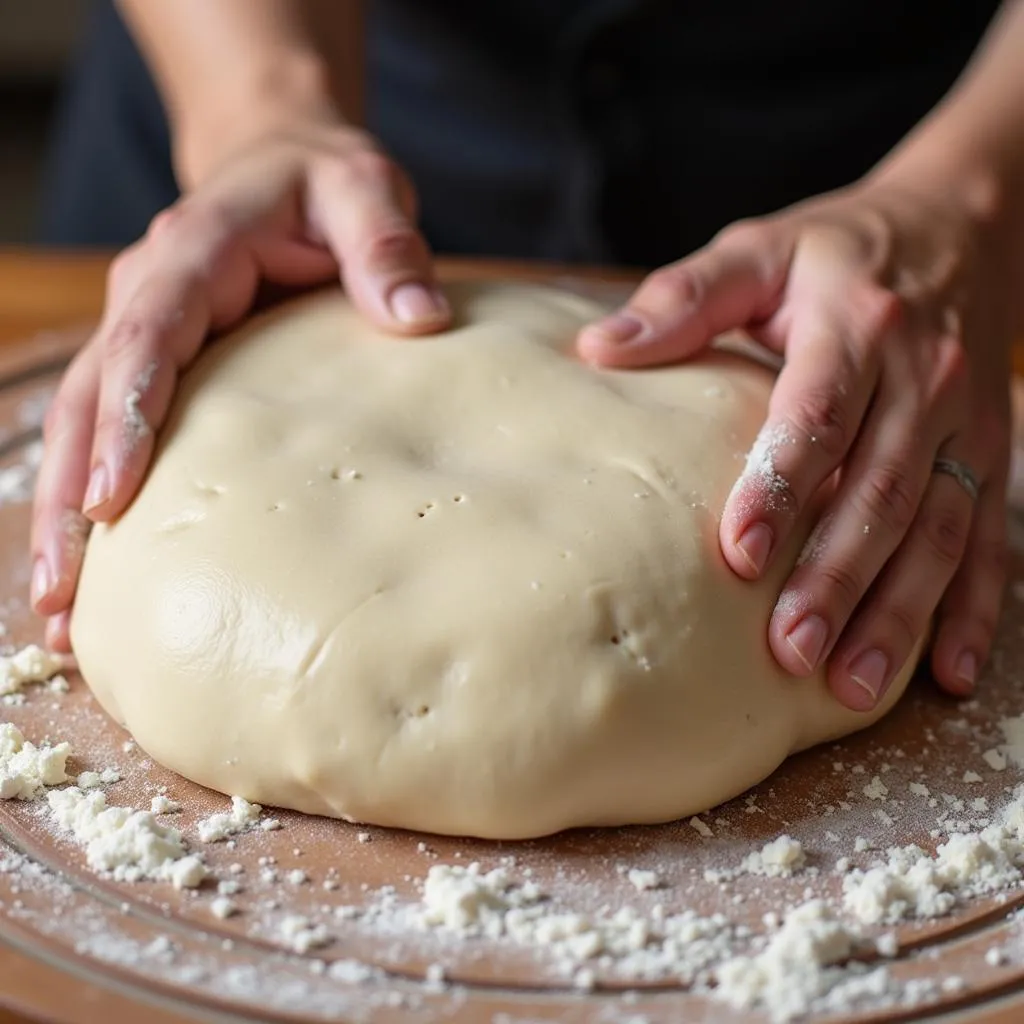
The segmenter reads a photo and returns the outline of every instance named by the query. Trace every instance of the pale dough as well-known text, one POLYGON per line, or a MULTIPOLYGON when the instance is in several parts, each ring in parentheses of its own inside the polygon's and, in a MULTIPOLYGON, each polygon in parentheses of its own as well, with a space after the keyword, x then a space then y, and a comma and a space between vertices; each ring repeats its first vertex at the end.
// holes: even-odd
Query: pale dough
POLYGON ((527 838, 574 826, 656 822, 701 812, 764 779, 792 752, 866 726, 887 710, 905 688, 906 670, 874 715, 844 711, 818 680, 788 678, 771 659, 765 635, 774 597, 797 555, 800 536, 763 584, 744 583, 726 568, 716 540, 720 511, 765 415, 771 371, 739 357, 716 353, 684 367, 646 371, 595 371, 573 357, 574 333, 602 309, 574 295, 529 286, 450 287, 459 326, 435 339, 395 340, 371 329, 336 291, 322 292, 273 311, 206 349, 182 384, 142 493, 118 523, 92 533, 73 619, 73 644, 85 677, 104 706, 157 761, 206 786, 255 801, 376 824, 482 837, 527 838))

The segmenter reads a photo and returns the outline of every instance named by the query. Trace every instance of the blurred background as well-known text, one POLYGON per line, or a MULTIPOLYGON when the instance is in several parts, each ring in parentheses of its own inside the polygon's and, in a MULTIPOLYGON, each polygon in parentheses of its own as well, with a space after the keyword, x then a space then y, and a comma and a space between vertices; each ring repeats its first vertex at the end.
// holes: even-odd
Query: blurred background
POLYGON ((39 223, 39 194, 49 125, 60 85, 73 54, 75 42, 82 27, 89 0, 0 0, 0 246, 35 241, 39 223))

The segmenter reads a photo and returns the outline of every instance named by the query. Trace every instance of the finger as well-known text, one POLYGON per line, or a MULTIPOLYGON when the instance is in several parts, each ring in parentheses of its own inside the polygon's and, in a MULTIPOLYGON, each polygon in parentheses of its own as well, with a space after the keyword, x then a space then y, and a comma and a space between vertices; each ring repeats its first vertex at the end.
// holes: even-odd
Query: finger
POLYGON ((931 661, 934 676, 941 687, 956 696, 966 696, 973 691, 981 668, 989 654, 996 632, 1007 568, 1006 507, 1006 472, 1004 465, 981 489, 964 557, 941 605, 931 661))
POLYGON ((630 367, 663 364, 688 357, 709 344, 717 334, 767 318, 775 310, 783 290, 788 257, 782 237, 766 227, 744 225, 691 257, 654 272, 643 282, 624 308, 582 329, 577 341, 580 357, 596 365, 630 367))
POLYGON ((379 153, 367 151, 316 167, 311 173, 307 200, 313 229, 322 235, 341 265, 343 282, 354 304, 371 320, 389 331, 411 335, 435 331, 447 325, 452 317, 449 305, 437 285, 431 252, 412 220, 414 209, 411 189, 391 162, 379 153))
POLYGON ((90 344, 72 362, 48 411, 44 427, 44 452, 37 479, 33 505, 30 549, 32 554, 31 599, 33 607, 41 614, 52 615, 67 608, 72 600, 78 577, 89 525, 81 511, 87 480, 99 386, 99 364, 96 347, 90 344))
POLYGON ((65 610, 49 618, 46 625, 44 642, 48 650, 58 653, 70 653, 72 649, 70 637, 70 627, 71 615, 70 610, 65 610))
MULTIPOLYGON (((971 525, 974 502, 961 485, 949 475, 932 472, 921 506, 907 535, 875 583, 867 600, 862 604, 831 656, 828 674, 830 688, 842 705, 854 710, 871 711, 884 696, 893 679, 911 655, 914 647, 927 631, 929 621, 964 556, 971 525)), ((941 454, 956 459, 957 447, 949 446, 941 454)))
MULTIPOLYGON (((773 616, 769 634, 772 650, 782 667, 803 676, 817 669, 843 631, 857 607, 915 522, 932 474, 934 455, 942 439, 964 429, 962 391, 966 381, 962 346, 954 339, 936 339, 933 345, 920 338, 915 346, 891 346, 887 372, 881 376, 872 406, 857 439, 845 459, 840 484, 805 546, 797 566, 783 588, 773 616), (899 352, 914 353, 914 358, 900 359, 899 352)), ((864 665, 854 672, 858 682, 876 695, 891 676, 891 667, 877 658, 870 660, 870 674, 864 665)), ((877 351, 877 344, 862 344, 862 352, 877 351)))
POLYGON ((747 463, 726 503, 720 527, 720 542, 723 554, 733 571, 747 579, 757 579, 764 573, 812 498, 842 463, 855 440, 879 379, 880 361, 874 341, 883 325, 873 324, 866 336, 854 337, 841 317, 811 308, 794 324, 785 364, 772 392, 767 419, 748 457, 747 463))
POLYGON ((909 530, 928 486, 932 458, 919 452, 933 452, 936 445, 921 435, 921 425, 913 409, 887 402, 884 390, 851 456, 841 483, 804 548, 801 558, 780 595, 770 628, 770 642, 777 661, 794 674, 807 675, 818 668, 875 579, 909 530))
MULTIPOLYGON (((182 267, 149 277, 120 310, 113 312, 95 339, 100 361, 100 390, 96 411, 96 424, 89 461, 89 478, 81 509, 92 521, 107 521, 123 512, 139 487, 152 453, 155 433, 167 414, 180 370, 194 358, 212 322, 211 307, 205 279, 182 267)), ((220 272, 211 267, 211 276, 220 272)))

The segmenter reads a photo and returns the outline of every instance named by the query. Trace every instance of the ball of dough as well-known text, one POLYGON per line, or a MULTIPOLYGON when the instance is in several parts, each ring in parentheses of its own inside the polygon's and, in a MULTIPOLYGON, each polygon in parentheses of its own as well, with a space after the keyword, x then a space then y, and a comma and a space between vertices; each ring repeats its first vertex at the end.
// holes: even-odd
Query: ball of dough
POLYGON ((277 308, 206 348, 182 383, 140 496, 116 524, 93 530, 71 627, 79 666, 101 703, 158 762, 205 786, 265 803, 379 825, 490 838, 535 837, 573 826, 660 822, 706 810, 764 779, 793 751, 862 728, 883 714, 904 689, 907 671, 871 716, 847 711, 829 694, 822 678, 795 680, 776 667, 765 638, 774 599, 797 555, 800 536, 762 583, 743 582, 726 567, 716 538, 720 512, 765 415, 773 375, 753 361, 717 352, 680 368, 598 372, 574 358, 577 328, 605 310, 573 294, 519 285, 451 286, 456 328, 437 337, 398 341, 371 328, 337 291, 314 294, 277 308))

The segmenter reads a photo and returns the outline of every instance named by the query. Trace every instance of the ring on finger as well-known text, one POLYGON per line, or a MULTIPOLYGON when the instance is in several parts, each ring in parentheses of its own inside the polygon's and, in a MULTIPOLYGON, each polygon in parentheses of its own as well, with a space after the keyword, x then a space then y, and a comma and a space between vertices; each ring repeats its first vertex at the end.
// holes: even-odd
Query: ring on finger
POLYGON ((933 461, 932 472, 948 475, 954 478, 973 501, 977 500, 979 493, 979 485, 976 475, 965 462, 945 457, 938 457, 933 461))

